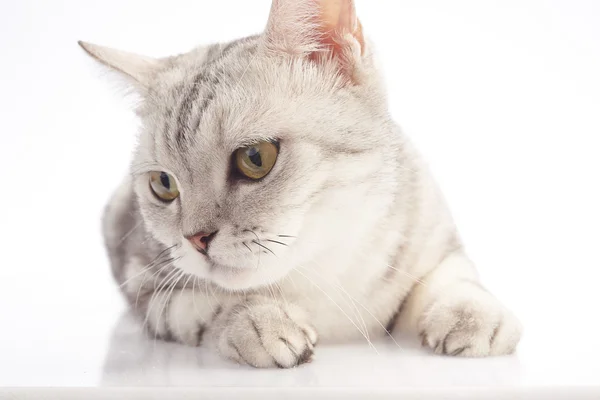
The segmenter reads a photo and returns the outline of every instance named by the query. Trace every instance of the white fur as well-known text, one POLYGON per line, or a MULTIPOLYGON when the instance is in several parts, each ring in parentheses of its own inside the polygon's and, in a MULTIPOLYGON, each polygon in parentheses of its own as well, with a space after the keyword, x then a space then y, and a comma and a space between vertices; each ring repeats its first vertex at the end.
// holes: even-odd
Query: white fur
MULTIPOLYGON (((142 311, 147 323, 158 336, 168 336, 191 345, 200 344, 199 327, 208 331, 207 338, 226 357, 258 367, 290 367, 309 360, 317 337, 333 342, 385 334, 385 327, 402 304, 398 325, 421 336, 424 344, 438 353, 472 356, 500 355, 514 351, 522 330, 517 319, 480 285, 474 268, 465 255, 449 211, 421 158, 390 118, 371 48, 360 37, 341 28, 330 31, 339 47, 326 47, 331 41, 320 27, 318 6, 331 0, 275 0, 266 33, 254 41, 242 42, 230 53, 211 59, 211 52, 225 48, 205 47, 177 57, 151 61, 97 46, 84 46, 95 58, 137 80, 146 99, 138 111, 144 125, 132 168, 132 178, 119 190, 135 194, 139 217, 152 240, 164 247, 175 245, 175 273, 160 281, 142 311), (259 183, 232 184, 228 175, 232 151, 253 141, 275 139, 281 141, 281 152, 273 170, 259 183), (166 171, 176 178, 181 196, 170 204, 161 203, 148 189, 148 171, 166 171), (183 237, 198 231, 219 230, 205 256, 197 252, 183 237), (183 151, 173 151, 174 136, 187 135, 183 151), (197 94, 186 115, 184 106, 191 92, 197 94)), ((120 250, 115 238, 125 233, 116 228, 128 196, 120 194, 109 208, 105 229, 111 254, 119 251, 144 253, 143 243, 127 241, 127 248, 120 250)), ((117 262, 116 269, 125 268, 127 280, 146 266, 135 259, 123 267, 117 262)), ((145 284, 135 279, 123 289, 128 295, 145 284)), ((347 25, 359 28, 357 21, 347 25)))

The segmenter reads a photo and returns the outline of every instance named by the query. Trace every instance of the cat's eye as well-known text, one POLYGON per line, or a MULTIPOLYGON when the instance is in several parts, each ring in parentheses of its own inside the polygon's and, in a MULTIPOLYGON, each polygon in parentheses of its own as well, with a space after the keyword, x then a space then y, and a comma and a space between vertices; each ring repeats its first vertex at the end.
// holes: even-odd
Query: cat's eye
POLYGON ((240 148, 235 151, 233 159, 235 168, 245 177, 255 180, 263 178, 271 171, 277 159, 279 151, 279 147, 277 143, 267 141, 263 141, 249 146, 240 148))
POLYGON ((165 172, 159 171, 150 172, 150 185, 151 189, 156 196, 161 200, 168 202, 172 201, 179 196, 179 191, 175 179, 169 174, 165 172))

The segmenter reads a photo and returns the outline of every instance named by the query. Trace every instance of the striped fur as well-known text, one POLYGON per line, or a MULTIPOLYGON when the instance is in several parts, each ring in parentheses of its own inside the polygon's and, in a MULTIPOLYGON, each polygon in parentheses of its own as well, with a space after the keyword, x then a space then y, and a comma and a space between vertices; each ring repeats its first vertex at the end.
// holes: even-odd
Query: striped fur
POLYGON ((335 342, 388 334, 397 326, 421 336, 423 344, 437 353, 465 356, 508 354, 514 350, 522 330, 516 318, 484 289, 464 251, 444 201, 417 152, 389 116, 385 96, 369 45, 341 27, 326 34, 340 35, 329 39, 318 29, 322 15, 315 6, 328 0, 301 1, 277 0, 265 34, 199 48, 188 53, 156 61, 90 44, 81 44, 93 56, 128 78, 143 100, 137 111, 143 125, 131 170, 108 205, 104 220, 104 234, 115 278, 132 308, 153 336, 188 344, 214 346, 227 358, 257 367, 290 367, 309 361, 318 339, 335 342), (256 140, 279 140, 280 155, 271 173, 258 183, 232 178, 231 161, 233 151, 256 140), (166 171, 174 177, 182 195, 169 205, 158 201, 149 191, 149 171, 166 171), (184 237, 199 231, 218 232, 208 248, 208 257, 197 252, 184 237))

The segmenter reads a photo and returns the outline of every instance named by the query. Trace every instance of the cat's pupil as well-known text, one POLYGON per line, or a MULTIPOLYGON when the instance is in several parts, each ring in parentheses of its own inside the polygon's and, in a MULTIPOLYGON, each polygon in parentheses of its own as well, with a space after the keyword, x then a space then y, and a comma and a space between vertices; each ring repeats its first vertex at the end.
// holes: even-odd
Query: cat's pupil
POLYGON ((251 147, 248 151, 248 156, 252 163, 257 166, 260 167, 262 166, 262 158, 261 158, 259 150, 255 147, 251 147))
POLYGON ((162 172, 160 176, 160 179, 163 186, 168 190, 170 190, 170 181, 169 177, 166 173, 162 172))

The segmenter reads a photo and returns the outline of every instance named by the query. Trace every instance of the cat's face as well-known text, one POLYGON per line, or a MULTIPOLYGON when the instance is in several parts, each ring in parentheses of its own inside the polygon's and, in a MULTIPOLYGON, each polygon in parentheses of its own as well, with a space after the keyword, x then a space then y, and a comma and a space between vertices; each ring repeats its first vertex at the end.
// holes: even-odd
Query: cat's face
POLYGON ((389 155, 394 139, 385 136, 387 120, 386 107, 369 65, 354 65, 353 76, 344 76, 337 57, 326 57, 320 60, 308 57, 282 56, 265 44, 269 37, 261 36, 201 49, 165 61, 145 82, 145 99, 140 109, 143 128, 132 168, 135 190, 146 226, 153 236, 167 246, 176 246, 177 266, 187 272, 213 282, 226 289, 238 290, 266 285, 281 279, 291 270, 337 252, 342 253, 359 245, 363 234, 388 206, 394 192, 393 163, 389 155), (205 247, 200 248, 187 238, 199 232, 213 234, 205 247))
POLYGON ((304 63, 290 64, 277 59, 252 60, 258 40, 251 40, 224 54, 215 51, 214 61, 206 60, 211 50, 202 50, 195 57, 204 64, 193 68, 194 72, 172 70, 159 77, 154 101, 147 102, 142 113, 144 128, 140 145, 134 162, 135 188, 146 223, 154 236, 167 245, 178 245, 181 260, 176 264, 190 273, 209 279, 226 288, 239 289, 270 283, 280 279, 292 268, 315 259, 323 252, 343 251, 364 228, 362 209, 370 190, 377 190, 378 176, 384 173, 383 142, 373 128, 382 124, 367 102, 339 82, 333 72, 304 63), (256 145, 263 162, 270 162, 275 148, 276 158, 272 169, 260 180, 245 176, 238 163, 237 150, 256 145), (150 171, 165 171, 180 194, 174 200, 165 202, 157 197, 150 184, 150 171), (186 237, 198 232, 215 233, 204 254, 196 249, 186 237), (206 75, 202 88, 195 88, 198 75, 206 75), (262 143, 273 143, 264 154, 260 153, 262 143), (190 110, 180 105, 183 101, 194 102, 190 110), (222 81, 212 77, 223 76, 222 81))

